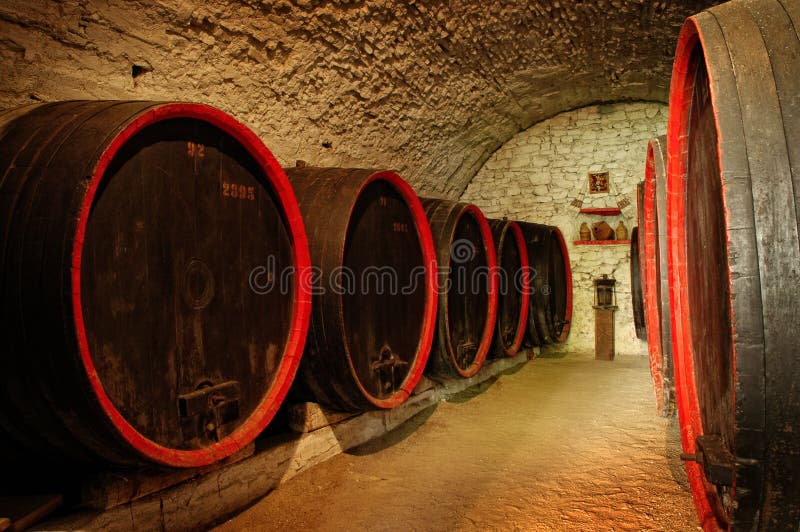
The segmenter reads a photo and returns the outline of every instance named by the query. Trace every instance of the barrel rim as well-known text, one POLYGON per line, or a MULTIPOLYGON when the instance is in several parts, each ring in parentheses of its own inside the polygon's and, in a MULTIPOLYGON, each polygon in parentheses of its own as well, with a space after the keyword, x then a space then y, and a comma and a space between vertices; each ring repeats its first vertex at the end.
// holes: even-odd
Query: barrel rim
MULTIPOLYGON (((678 155, 684 153, 687 140, 683 132, 687 130, 695 76, 693 54, 699 47, 708 68, 704 36, 696 16, 686 20, 680 34, 675 55, 670 93, 670 109, 667 138, 670 148, 668 162, 668 237, 670 293, 672 307, 671 324, 678 410, 683 450, 688 454, 695 453, 695 439, 704 433, 694 377, 694 364, 691 352, 691 318, 688 304, 687 261, 686 238, 685 221, 686 213, 685 178, 687 171, 687 161, 678 155)), ((715 490, 706 480, 701 466, 694 462, 686 461, 685 465, 697 513, 704 530, 711 531, 722 530, 718 518, 730 519, 718 513, 719 504, 714 504, 710 498, 715 490)), ((718 160, 722 160, 722 137, 718 115, 714 116, 718 135, 717 154, 718 160)), ((717 96, 714 88, 715 80, 709 75, 710 95, 715 109, 717 96)), ((737 378, 736 367, 736 343, 731 343, 734 382, 737 378)), ((725 210, 725 224, 729 225, 728 210, 724 193, 722 199, 725 210)), ((731 389, 733 405, 735 404, 736 388, 735 384, 731 389)), ((728 266, 728 284, 732 286, 732 272, 728 266)), ((729 309, 733 328, 734 312, 732 304, 729 309)))
MULTIPOLYGON (((648 352, 651 376, 653 384, 657 410, 661 413, 665 412, 669 399, 665 393, 665 371, 663 342, 666 332, 663 327, 662 304, 663 298, 670 295, 662 293, 661 276, 665 274, 661 270, 660 250, 656 245, 666 246, 667 242, 659 242, 659 234, 657 210, 657 166, 659 166, 657 154, 663 154, 666 144, 664 135, 650 139, 647 146, 643 198, 643 231, 639 238, 643 238, 644 260, 640 257, 640 268, 644 270, 644 282, 643 297, 646 328, 648 332, 648 352)), ((667 172, 666 167, 661 170, 667 172)))
MULTIPOLYGON (((531 295, 529 299, 529 309, 526 336, 529 342, 534 346, 542 347, 553 343, 552 339, 546 334, 540 334, 540 320, 547 317, 541 318, 538 312, 540 305, 536 302, 546 295, 541 288, 536 286, 542 278, 538 273, 531 278, 531 295)), ((529 255, 532 271, 535 271, 541 260, 540 253, 531 252, 544 241, 542 234, 546 234, 546 238, 552 238, 552 232, 554 226, 541 223, 519 221, 520 226, 526 239, 526 245, 529 255)), ((571 288, 571 268, 566 274, 569 279, 571 288)), ((566 256, 562 248, 562 255, 566 256)), ((571 320, 571 310, 569 314, 571 320)))
POLYGON ((645 311, 645 301, 646 295, 645 288, 645 263, 646 255, 644 249, 644 192, 645 186, 644 179, 637 184, 637 218, 638 238, 637 242, 638 250, 639 273, 641 297, 641 319, 642 317, 641 331, 637 330, 637 337, 644 341, 648 341, 647 325, 645 311), (638 332, 641 332, 641 336, 639 336, 638 332))
MULTIPOLYGON (((379 399, 366 390, 357 374, 350 354, 344 320, 339 320, 347 362, 354 382, 365 399, 377 408, 390 409, 404 403, 411 395, 422 376, 429 357, 434 338, 438 300, 436 296, 438 288, 436 254, 432 233, 422 203, 410 185, 398 174, 391 170, 380 170, 372 173, 362 182, 350 206, 348 214, 348 224, 359 198, 366 187, 373 182, 382 181, 393 187, 402 197, 412 214, 422 250, 423 264, 426 270, 425 280, 426 298, 422 329, 413 364, 401 386, 387 399, 379 399)), ((339 312, 344 315, 344 296, 338 295, 339 312)), ((344 264, 344 252, 347 243, 346 238, 342 243, 340 264, 344 264)))
MULTIPOLYGON (((519 313, 516 331, 514 339, 510 347, 506 348, 501 339, 500 345, 507 356, 515 356, 521 348, 525 336, 530 302, 530 266, 525 239, 521 229, 518 223, 512 220, 506 220, 504 226, 501 238, 497 245, 497 251, 500 252, 500 248, 504 243, 508 231, 511 230, 520 255, 520 261, 522 273, 522 281, 523 285, 521 303, 520 301, 521 309, 519 313)), ((496 319, 496 328, 500 321, 496 319)), ((498 261, 500 256, 498 252, 498 261)))
POLYGON ((631 302, 634 319, 634 325, 637 338, 642 339, 640 335, 644 326, 644 314, 643 293, 641 279, 641 258, 639 242, 639 228, 638 225, 631 228, 630 238, 631 242, 630 251, 631 297, 631 302))
POLYGON ((452 367, 461 377, 468 378, 474 376, 483 366, 491 348, 496 320, 498 295, 497 290, 497 260, 494 241, 489 223, 482 211, 475 204, 463 204, 448 236, 448 245, 452 245, 456 229, 461 218, 466 215, 472 216, 479 226, 487 258, 488 275, 489 283, 487 313, 487 317, 476 356, 472 364, 467 368, 463 369, 456 363, 455 354, 451 340, 449 318, 447 314, 447 291, 442 294, 444 305, 442 305, 444 315, 445 339, 447 346, 447 351, 452 367))
POLYGON ((198 467, 208 465, 237 452, 253 441, 272 419, 286 395, 297 371, 310 321, 311 299, 311 266, 307 237, 295 196, 287 177, 273 155, 258 137, 242 123, 218 109, 202 104, 186 102, 159 103, 136 115, 108 142, 93 167, 81 203, 72 244, 71 271, 71 302, 79 354, 92 392, 102 410, 124 441, 144 457, 163 465, 178 467, 198 467), (207 122, 236 139, 260 165, 268 182, 279 199, 293 244, 293 256, 296 273, 293 286, 295 295, 289 332, 284 349, 283 361, 270 388, 248 419, 233 432, 220 441, 201 449, 183 450, 170 448, 157 443, 140 433, 123 417, 106 392, 92 360, 86 332, 81 301, 81 269, 83 246, 89 218, 100 183, 106 178, 105 173, 119 150, 135 135, 145 128, 156 123, 175 118, 189 118, 207 122))
POLYGON ((569 335, 571 324, 573 309, 573 286, 571 265, 566 241, 560 229, 556 226, 552 226, 553 234, 554 232, 560 244, 565 270, 565 281, 567 293, 566 296, 566 306, 564 320, 565 322, 560 335, 554 339, 556 343, 565 343, 569 335))

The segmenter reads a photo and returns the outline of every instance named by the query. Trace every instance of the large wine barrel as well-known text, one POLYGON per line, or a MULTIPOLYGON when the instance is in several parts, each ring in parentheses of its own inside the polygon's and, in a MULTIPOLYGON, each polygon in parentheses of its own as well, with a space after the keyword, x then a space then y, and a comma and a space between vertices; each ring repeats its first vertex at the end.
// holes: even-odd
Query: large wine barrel
POLYGON ((532 268, 532 292, 528 323, 528 339, 534 346, 542 346, 555 343, 564 343, 569 334, 572 311, 572 278, 570 262, 565 240, 560 230, 556 226, 519 222, 528 247, 529 260, 532 268))
POLYGON ((797 233, 800 204, 800 45, 800 5, 797 1, 754 0, 729 2, 687 19, 680 35, 673 69, 668 127, 670 280, 674 327, 673 334, 679 413, 684 451, 702 463, 686 462, 697 511, 706 530, 799 530, 800 524, 800 365, 797 337, 800 326, 800 240, 797 233))
POLYGON ((517 354, 523 343, 529 308, 529 302, 531 289, 529 275, 530 269, 525 239, 519 226, 515 221, 501 220, 489 220, 496 249, 499 279, 498 286, 498 309, 493 344, 493 355, 498 356, 513 356, 517 354))
POLYGON ((640 238, 639 229, 644 227, 644 213, 643 209, 644 197, 644 182, 637 183, 637 219, 638 225, 631 232, 631 246, 630 250, 631 260, 631 285, 632 305, 635 329, 637 338, 641 340, 647 340, 644 298, 644 282, 645 278, 644 271, 644 238, 640 238))
POLYGON ((244 126, 218 110, 203 105, 183 103, 75 101, 40 105, 0 115, 0 205, 2 310, 0 328, 5 350, 0 360, 0 444, 20 454, 72 463, 157 464, 180 467, 203 466, 230 455, 250 443, 274 416, 296 373, 309 319, 310 299, 300 288, 310 272, 307 242, 294 194, 280 166, 260 140, 244 126), (252 272, 267 265, 276 270, 295 269, 282 290, 258 292, 251 288, 252 272))
MULTIPOLYGON (((646 182, 642 181, 637 184, 637 225, 639 229, 642 233, 645 225, 644 218, 644 205, 645 183, 646 182)), ((644 238, 639 238, 638 241, 639 246, 640 272, 643 294, 645 289, 644 284, 644 238)))
POLYGON ((483 365, 491 347, 497 312, 497 259, 490 227, 482 212, 474 205, 439 199, 423 199, 423 205, 430 224, 436 248, 440 275, 439 280, 439 309, 437 321, 437 340, 431 353, 427 373, 438 378, 455 376, 468 377, 475 375, 483 365))
POLYGON ((631 232, 630 259, 631 294, 634 323, 637 338, 646 340, 646 332, 644 312, 644 307, 641 272, 640 257, 639 253, 640 249, 638 231, 638 227, 634 227, 631 232))
POLYGON ((370 408, 392 408, 402 403, 409 397, 423 373, 433 339, 436 311, 436 259, 430 228, 419 200, 409 185, 395 172, 358 169, 299 167, 286 170, 295 189, 307 229, 312 262, 315 269, 314 300, 309 337, 299 376, 318 402, 339 410, 352 411, 370 408))
POLYGON ((666 140, 664 136, 649 140, 646 156, 643 208, 644 224, 642 234, 638 237, 644 239, 644 268, 645 296, 644 303, 651 374, 654 385, 657 412, 662 416, 675 415, 675 394, 670 318, 670 311, 666 227, 666 140))

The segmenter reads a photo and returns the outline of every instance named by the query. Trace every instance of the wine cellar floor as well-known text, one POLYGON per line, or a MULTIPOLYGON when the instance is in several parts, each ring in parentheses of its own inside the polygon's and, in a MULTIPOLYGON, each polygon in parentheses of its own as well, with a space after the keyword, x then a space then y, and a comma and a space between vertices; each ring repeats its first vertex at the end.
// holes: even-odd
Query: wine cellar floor
POLYGON ((678 420, 658 418, 656 414, 646 357, 619 357, 613 362, 596 361, 582 354, 544 356, 429 408, 385 436, 332 459, 292 479, 242 513, 215 529, 221 532, 240 530, 600 530, 699 530, 680 455, 678 420))

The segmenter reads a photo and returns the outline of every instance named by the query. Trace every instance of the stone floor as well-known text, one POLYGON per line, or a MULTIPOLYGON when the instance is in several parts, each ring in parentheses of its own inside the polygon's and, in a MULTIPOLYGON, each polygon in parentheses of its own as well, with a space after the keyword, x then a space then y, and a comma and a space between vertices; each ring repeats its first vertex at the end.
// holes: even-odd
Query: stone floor
POLYGON ((553 355, 539 358, 512 372, 478 386, 422 412, 398 429, 377 440, 336 457, 292 479, 237 516, 215 529, 221 532, 240 530, 637 530, 699 530, 679 453, 679 431, 676 420, 656 417, 647 364, 643 357, 619 357, 613 362, 602 362, 580 355, 553 355))

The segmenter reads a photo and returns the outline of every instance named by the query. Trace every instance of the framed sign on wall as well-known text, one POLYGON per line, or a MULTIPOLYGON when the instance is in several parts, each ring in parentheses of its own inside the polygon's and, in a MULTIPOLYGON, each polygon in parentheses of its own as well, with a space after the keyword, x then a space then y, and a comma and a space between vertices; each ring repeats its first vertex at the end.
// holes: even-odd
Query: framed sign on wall
POLYGON ((609 193, 610 187, 609 173, 607 172, 592 172, 588 173, 588 190, 590 194, 594 194, 609 193))

